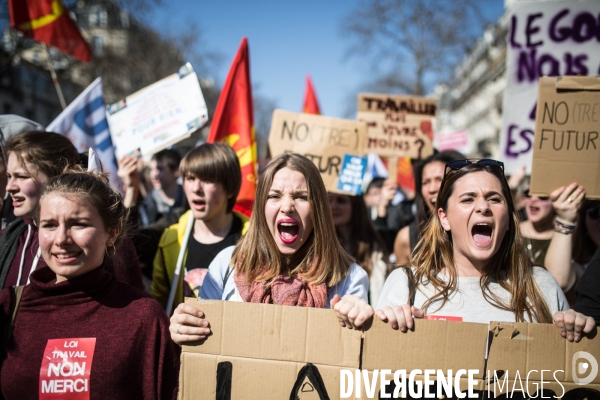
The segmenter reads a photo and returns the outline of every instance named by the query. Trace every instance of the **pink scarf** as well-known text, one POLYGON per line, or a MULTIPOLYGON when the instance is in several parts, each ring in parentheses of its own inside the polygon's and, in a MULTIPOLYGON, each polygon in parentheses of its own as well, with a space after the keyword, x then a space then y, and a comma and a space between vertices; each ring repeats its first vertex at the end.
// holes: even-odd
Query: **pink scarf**
POLYGON ((234 279, 242 299, 246 302, 275 304, 319 308, 327 308, 327 285, 323 283, 318 285, 310 285, 298 278, 287 277, 281 275, 277 276, 271 284, 267 285, 263 282, 255 282, 247 284, 243 275, 234 274, 234 279))

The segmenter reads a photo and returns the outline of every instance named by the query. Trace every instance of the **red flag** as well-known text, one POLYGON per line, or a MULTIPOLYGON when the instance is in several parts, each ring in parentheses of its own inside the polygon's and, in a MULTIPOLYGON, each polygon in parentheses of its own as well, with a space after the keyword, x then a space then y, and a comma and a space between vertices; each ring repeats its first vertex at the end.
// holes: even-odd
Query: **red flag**
POLYGON ((210 143, 218 141, 227 143, 235 150, 240 162, 242 177, 242 184, 234 209, 250 217, 255 196, 256 186, 256 163, 257 159, 255 133, 253 119, 253 105, 250 75, 249 54, 247 38, 243 38, 237 53, 234 59, 224 86, 220 95, 207 141, 210 143))
POLYGON ((310 76, 307 75, 306 80, 306 87, 304 103, 303 108, 303 113, 316 114, 320 115, 321 114, 317 98, 312 83, 310 76))
POLYGON ((52 46, 82 61, 90 62, 92 51, 80 32, 76 23, 70 16, 68 11, 60 0, 8 0, 11 27, 22 32, 25 36, 52 46))

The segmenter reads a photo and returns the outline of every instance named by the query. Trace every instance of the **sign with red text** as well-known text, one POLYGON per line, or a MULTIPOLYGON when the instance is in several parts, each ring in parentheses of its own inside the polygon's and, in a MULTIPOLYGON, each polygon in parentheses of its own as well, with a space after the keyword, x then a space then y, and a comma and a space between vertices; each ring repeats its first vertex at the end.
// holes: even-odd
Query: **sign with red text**
POLYGON ((65 339, 49 339, 45 349, 40 371, 39 388, 39 400, 90 400, 90 377, 95 346, 97 338, 67 338, 65 339))
POLYGON ((368 129, 367 152, 372 152, 384 157, 409 157, 415 159, 424 159, 433 153, 433 131, 432 124, 436 114, 437 103, 436 99, 413 96, 405 96, 382 94, 366 94, 360 93, 358 97, 357 120, 366 122, 368 129))
POLYGON ((506 173, 510 174, 519 171, 524 164, 530 172, 533 152, 537 94, 539 77, 546 76, 577 75, 588 76, 600 75, 600 55, 598 39, 600 35, 600 3, 596 0, 568 1, 513 1, 507 44, 507 58, 506 71, 507 87, 504 93, 503 110, 503 125, 500 134, 500 159, 504 161, 506 173))
POLYGON ((317 115, 291 112, 276 109, 274 112, 268 142, 272 158, 285 153, 297 153, 305 156, 311 160, 317 167, 328 191, 344 193, 337 188, 338 178, 342 169, 342 164, 346 153, 361 157, 365 152, 367 133, 366 125, 360 122, 317 115))

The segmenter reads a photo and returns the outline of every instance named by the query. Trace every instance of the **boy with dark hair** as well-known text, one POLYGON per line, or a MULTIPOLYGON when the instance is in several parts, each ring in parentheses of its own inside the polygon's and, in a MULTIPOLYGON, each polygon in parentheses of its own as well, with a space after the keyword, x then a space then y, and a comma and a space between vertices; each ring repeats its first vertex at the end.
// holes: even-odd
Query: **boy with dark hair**
POLYGON ((225 144, 217 143, 212 144, 206 143, 187 152, 178 168, 183 181, 183 188, 191 209, 181 217, 177 223, 166 229, 161 238, 154 262, 151 292, 163 307, 167 306, 177 265, 181 263, 179 278, 173 294, 174 300, 170 311, 183 301, 184 296, 190 296, 198 293, 211 261, 224 248, 234 245, 249 226, 248 217, 232 211, 241 185, 241 174, 239 162, 236 154, 232 148, 225 144))

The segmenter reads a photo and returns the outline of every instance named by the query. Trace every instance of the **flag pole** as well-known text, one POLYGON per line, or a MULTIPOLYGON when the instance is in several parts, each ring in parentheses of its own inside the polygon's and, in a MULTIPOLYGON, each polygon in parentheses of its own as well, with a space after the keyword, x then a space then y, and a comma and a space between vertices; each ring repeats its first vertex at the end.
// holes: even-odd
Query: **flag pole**
POLYGON ((62 91, 59 83, 57 77, 54 67, 53 63, 48 46, 48 45, 44 43, 44 46, 46 53, 48 61, 48 64, 52 79, 56 90, 63 110, 66 108, 66 105, 62 91))

